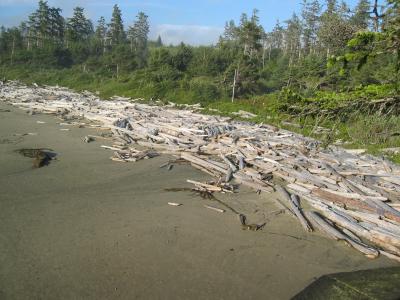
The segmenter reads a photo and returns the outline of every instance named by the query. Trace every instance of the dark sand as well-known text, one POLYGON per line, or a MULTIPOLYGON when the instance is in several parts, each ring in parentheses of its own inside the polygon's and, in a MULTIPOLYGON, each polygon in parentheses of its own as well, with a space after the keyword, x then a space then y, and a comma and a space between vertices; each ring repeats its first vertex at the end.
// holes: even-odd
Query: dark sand
POLYGON ((86 144, 81 139, 89 133, 99 133, 93 130, 70 127, 71 131, 61 131, 57 118, 43 115, 31 116, 0 103, 0 108, 10 108, 12 112, 0 112, 0 299, 288 299, 323 274, 396 265, 385 258, 370 260, 343 244, 329 240, 317 234, 306 234, 294 219, 284 214, 276 216, 270 213, 277 210, 268 194, 259 195, 244 189, 237 195, 216 196, 248 216, 251 222, 267 222, 265 228, 258 232, 242 231, 236 216, 229 212, 222 214, 204 208, 203 204, 220 205, 183 192, 164 192, 165 188, 188 186, 185 179, 203 180, 208 177, 188 166, 176 166, 170 171, 158 168, 169 157, 161 157, 129 164, 113 162, 109 159, 111 152, 99 148, 103 141, 86 144), (58 152, 58 160, 41 169, 31 169, 31 160, 12 151, 23 147, 48 147, 58 152), (13 133, 37 132, 38 136, 25 136, 19 142, 13 133), (167 206, 168 201, 183 203, 181 207, 167 206), (38 119, 47 124, 37 124, 38 119))

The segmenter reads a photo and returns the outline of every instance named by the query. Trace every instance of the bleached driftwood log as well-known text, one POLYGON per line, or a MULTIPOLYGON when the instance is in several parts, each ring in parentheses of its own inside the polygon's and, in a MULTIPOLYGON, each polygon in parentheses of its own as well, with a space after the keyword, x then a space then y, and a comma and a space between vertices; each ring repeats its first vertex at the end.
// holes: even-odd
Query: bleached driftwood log
POLYGON ((313 230, 308 221, 304 216, 301 210, 298 198, 298 196, 293 194, 291 195, 281 186, 280 185, 276 185, 276 189, 282 197, 288 203, 291 210, 296 216, 304 229, 309 232, 313 231, 313 230))
MULTIPOLYGON (((103 101, 90 92, 77 93, 63 87, 37 86, 27 86, 17 82, 6 82, 0 86, 0 100, 35 114, 43 113, 56 115, 61 121, 62 126, 85 126, 102 130, 105 136, 95 136, 96 140, 110 140, 114 143, 103 148, 113 151, 112 160, 123 162, 132 162, 153 157, 162 154, 169 154, 187 161, 194 167, 216 178, 216 182, 226 182, 235 181, 259 192, 273 193, 277 179, 293 194, 299 196, 324 216, 326 222, 334 224, 340 231, 329 234, 340 239, 344 239, 354 247, 371 257, 376 256, 374 251, 357 239, 361 237, 388 257, 399 260, 400 251, 400 167, 382 159, 365 154, 350 153, 338 147, 331 146, 327 149, 321 149, 319 141, 285 130, 279 129, 271 125, 232 121, 227 117, 205 115, 198 112, 202 109, 199 105, 185 105, 183 109, 176 109, 177 105, 157 106, 143 104, 138 101, 116 96, 109 101, 103 101)), ((296 196, 284 195, 283 200, 308 232, 311 228, 296 196)), ((311 213, 315 222, 327 232, 332 231, 311 213)), ((203 185, 203 188, 215 190, 220 187, 203 185)))
POLYGON ((357 238, 352 238, 348 235, 345 234, 334 227, 320 216, 316 213, 311 211, 307 211, 306 215, 311 222, 312 222, 314 226, 319 228, 323 232, 333 239, 345 241, 345 242, 365 255, 370 258, 375 258, 379 256, 379 251, 363 243, 357 238))

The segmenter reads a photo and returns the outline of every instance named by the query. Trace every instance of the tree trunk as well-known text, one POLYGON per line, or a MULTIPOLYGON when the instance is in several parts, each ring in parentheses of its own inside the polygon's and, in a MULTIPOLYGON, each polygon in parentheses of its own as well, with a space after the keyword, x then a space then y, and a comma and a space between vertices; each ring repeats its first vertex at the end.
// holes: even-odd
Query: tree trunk
POLYGON ((235 94, 235 88, 236 84, 237 72, 238 72, 236 68, 235 70, 233 84, 232 98, 232 102, 234 102, 235 94))
POLYGON ((31 50, 30 49, 31 44, 30 46, 31 38, 30 40, 31 37, 30 32, 28 32, 27 39, 27 50, 31 50))
POLYGON ((265 61, 266 47, 265 43, 263 45, 263 49, 262 60, 263 70, 265 67, 265 61))
POLYGON ((378 8, 378 0, 375 0, 374 3, 373 9, 372 13, 373 12, 375 16, 373 17, 374 23, 374 31, 377 32, 378 32, 379 28, 379 19, 381 16, 379 15, 378 8))
POLYGON ((11 58, 11 64, 13 64, 14 55, 15 49, 15 37, 13 37, 12 45, 11 58))
POLYGON ((268 59, 270 62, 271 58, 272 46, 270 45, 269 50, 268 59))

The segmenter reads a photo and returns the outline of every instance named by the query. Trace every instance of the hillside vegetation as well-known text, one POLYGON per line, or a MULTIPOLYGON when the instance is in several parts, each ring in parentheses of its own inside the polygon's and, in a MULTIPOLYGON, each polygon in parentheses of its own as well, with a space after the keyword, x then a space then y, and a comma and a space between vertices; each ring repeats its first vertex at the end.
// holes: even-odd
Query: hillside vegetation
MULTIPOLYGON (((277 22, 271 32, 262 27, 256 10, 250 15, 242 14, 238 23, 227 21, 223 34, 216 45, 195 47, 183 44, 175 46, 163 44, 161 36, 155 41, 148 40, 149 26, 148 16, 140 11, 129 26, 123 24, 121 10, 115 4, 109 23, 102 17, 95 24, 85 16, 84 8, 76 7, 72 18, 63 18, 61 9, 50 7, 46 1, 39 1, 37 9, 18 27, 0 29, 0 77, 7 79, 14 79, 41 84, 60 85, 75 89, 97 91, 104 98, 117 95, 176 103, 199 103, 210 113, 230 114, 239 110, 244 110, 257 114, 253 121, 271 123, 322 139, 326 145, 337 143, 350 147, 362 147, 375 154, 386 148, 400 147, 399 87, 400 80, 400 0, 376 1, 360 0, 353 10, 346 3, 333 0, 302 0, 302 12, 281 23, 277 22)), ((392 159, 399 161, 399 155, 391 155, 392 159)))

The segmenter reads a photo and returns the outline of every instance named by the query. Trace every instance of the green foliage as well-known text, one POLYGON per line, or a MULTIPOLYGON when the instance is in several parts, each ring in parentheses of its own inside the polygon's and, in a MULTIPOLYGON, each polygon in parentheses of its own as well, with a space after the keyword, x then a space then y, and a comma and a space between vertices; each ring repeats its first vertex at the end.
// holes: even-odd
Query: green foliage
POLYGON ((279 99, 282 105, 282 109, 288 105, 299 104, 305 101, 305 98, 303 97, 299 94, 292 90, 288 88, 283 88, 279 95, 279 99))
POLYGON ((193 57, 193 53, 190 47, 186 46, 185 44, 181 43, 176 52, 172 57, 171 60, 171 65, 175 68, 180 71, 186 71, 193 57))
POLYGON ((124 29, 122 18, 122 14, 117 4, 115 4, 113 8, 111 22, 109 25, 109 38, 112 45, 117 45, 122 43, 125 41, 126 35, 124 29))
POLYGON ((354 103, 354 101, 365 102, 375 99, 383 99, 396 96, 397 94, 394 85, 369 85, 365 87, 361 86, 351 91, 336 92, 330 91, 317 91, 310 97, 305 97, 290 89, 284 88, 279 94, 279 102, 278 109, 283 112, 293 113, 306 110, 314 110, 316 114, 320 111, 325 110, 334 110, 348 107, 348 103, 354 103))
POLYGON ((210 101, 216 101, 220 99, 221 98, 221 94, 219 89, 217 85, 210 79, 206 77, 196 77, 198 78, 193 78, 190 82, 189 86, 194 98, 195 99, 199 102, 204 103, 206 103, 210 101))
POLYGON ((61 16, 61 10, 48 5, 46 1, 39 1, 37 8, 21 26, 0 29, 0 77, 40 83, 64 85, 78 90, 85 89, 99 92, 102 97, 109 97, 116 94, 135 98, 158 99, 180 103, 200 103, 212 113, 217 109, 223 114, 237 118, 231 113, 241 109, 258 114, 254 121, 279 124, 283 119, 302 125, 290 129, 331 142, 337 137, 360 144, 359 135, 367 143, 398 145, 398 140, 384 133, 384 129, 395 126, 395 119, 383 116, 382 128, 378 126, 379 117, 368 118, 372 110, 362 109, 362 105, 372 99, 397 98, 400 79, 400 5, 398 0, 388 0, 388 5, 384 12, 385 18, 377 21, 383 25, 378 32, 370 32, 368 0, 359 0, 354 13, 350 13, 345 4, 330 0, 323 6, 316 0, 304 0, 300 17, 294 14, 290 19, 276 25, 271 32, 264 32, 256 9, 251 16, 243 14, 238 25, 233 21, 226 22, 225 31, 216 46, 163 45, 161 37, 154 41, 148 41, 149 25, 148 16, 139 11, 128 30, 124 30, 121 11, 118 6, 114 6, 110 23, 101 16, 94 33, 91 21, 85 17, 83 8, 75 8, 73 16, 66 20, 61 16), (335 136, 320 136, 315 129, 320 125, 335 129, 335 136), (374 133, 375 139, 360 134, 363 127, 374 133), (234 86, 235 92, 234 103, 230 102, 234 86), (330 112, 329 117, 320 117, 325 112, 330 112), (387 137, 379 140, 378 135, 387 137))
POLYGON ((146 65, 148 52, 148 39, 149 27, 148 16, 142 12, 138 12, 140 13, 137 15, 135 23, 129 29, 127 33, 130 41, 130 45, 131 51, 135 50, 136 58, 137 63, 139 67, 143 67, 146 65))
POLYGON ((78 42, 87 40, 93 33, 93 26, 91 21, 85 17, 84 13, 84 9, 81 7, 75 7, 74 10, 73 16, 67 20, 66 27, 67 35, 67 39, 72 42, 78 42))
POLYGON ((366 116, 357 115, 349 121, 349 125, 347 129, 347 132, 351 140, 354 144, 362 146, 373 145, 380 145, 383 147, 397 147, 400 143, 400 117, 394 116, 383 118, 379 114, 366 116))
POLYGON ((72 66, 73 62, 72 54, 70 50, 69 49, 57 48, 56 48, 53 53, 54 56, 56 60, 56 66, 63 68, 68 68, 72 66))

